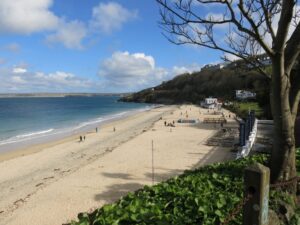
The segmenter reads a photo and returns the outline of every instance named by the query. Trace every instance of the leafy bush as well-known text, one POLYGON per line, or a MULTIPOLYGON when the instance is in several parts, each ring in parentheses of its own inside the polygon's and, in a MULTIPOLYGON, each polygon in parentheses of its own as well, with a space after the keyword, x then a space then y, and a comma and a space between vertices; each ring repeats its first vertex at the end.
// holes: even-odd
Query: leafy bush
POLYGON ((260 118, 264 116, 264 113, 262 109, 257 102, 233 102, 233 104, 228 106, 226 106, 226 108, 233 112, 237 115, 242 118, 246 118, 248 114, 249 110, 255 110, 256 116, 258 118, 260 118))
MULTIPOLYGON (((117 202, 112 204, 106 205, 96 210, 90 214, 86 213, 81 213, 78 215, 79 221, 70 223, 72 225, 126 225, 130 224, 143 225, 149 224, 154 225, 179 225, 198 224, 208 225, 219 224, 223 222, 241 200, 243 197, 243 175, 245 167, 257 162, 265 164, 268 156, 259 154, 243 159, 222 163, 218 163, 190 171, 185 171, 184 174, 175 177, 151 187, 147 186, 122 198, 117 202)), ((269 207, 279 214, 279 202, 284 201, 294 206, 294 204, 288 193, 281 190, 271 189, 269 207)), ((242 211, 228 224, 234 225, 241 224, 242 211)), ((292 224, 298 224, 300 221, 300 207, 290 222, 292 224)), ((297 151, 297 163, 298 173, 300 170, 300 148, 297 151)))
MULTIPOLYGON (((187 171, 183 174, 156 185, 152 187, 146 186, 142 189, 134 193, 130 193, 117 202, 109 205, 106 205, 90 214, 84 213, 78 215, 79 222, 73 222, 72 225, 87 225, 91 224, 96 225, 119 224, 117 225, 134 224, 141 224, 139 225, 150 224, 164 225, 173 224, 203 224, 205 225, 218 224, 224 220, 235 206, 239 203, 243 196, 243 171, 245 167, 255 162, 265 163, 266 156, 259 155, 244 159, 223 163, 219 163, 211 165, 192 171, 187 171)), ((240 224, 241 218, 241 211, 240 213, 230 224, 240 224)))

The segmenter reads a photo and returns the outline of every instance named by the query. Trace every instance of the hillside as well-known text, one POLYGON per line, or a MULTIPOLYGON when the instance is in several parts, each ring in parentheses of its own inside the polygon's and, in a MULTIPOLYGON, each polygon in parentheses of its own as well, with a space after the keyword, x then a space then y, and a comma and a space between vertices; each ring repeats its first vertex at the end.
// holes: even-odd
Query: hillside
POLYGON ((230 100, 234 98, 234 91, 238 89, 243 89, 255 91, 258 95, 259 99, 263 101, 268 98, 269 88, 269 82, 264 76, 253 70, 247 69, 248 70, 233 68, 226 68, 222 69, 209 70, 211 69, 204 70, 190 74, 182 74, 177 76, 171 80, 163 83, 155 87, 146 89, 119 99, 122 101, 133 102, 156 103, 171 104, 187 102, 192 103, 199 103, 199 101, 206 97, 211 96, 217 97, 224 100, 230 100))

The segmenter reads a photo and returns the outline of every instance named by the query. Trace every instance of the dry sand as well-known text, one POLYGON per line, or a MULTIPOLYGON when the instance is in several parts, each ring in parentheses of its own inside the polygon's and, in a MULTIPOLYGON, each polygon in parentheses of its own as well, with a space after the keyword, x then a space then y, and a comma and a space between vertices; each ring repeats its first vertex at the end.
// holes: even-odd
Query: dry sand
POLYGON ((209 147, 204 144, 205 140, 216 132, 221 127, 213 125, 205 125, 201 123, 196 125, 187 125, 175 123, 176 127, 165 127, 164 122, 176 121, 180 118, 186 118, 186 112, 189 119, 203 119, 203 117, 219 117, 212 115, 203 115, 208 111, 192 105, 185 105, 181 106, 167 106, 136 114, 127 118, 107 124, 99 128, 98 133, 94 131, 87 134, 85 142, 78 143, 78 137, 72 137, 53 144, 37 146, 8 155, 0 155, 0 205, 0 225, 58 225, 74 220, 79 212, 88 211, 114 201, 129 192, 152 184, 151 162, 152 140, 154 148, 155 183, 181 173, 185 170, 210 163, 231 159, 232 155, 229 148, 209 147), (116 132, 112 131, 115 126, 116 132))

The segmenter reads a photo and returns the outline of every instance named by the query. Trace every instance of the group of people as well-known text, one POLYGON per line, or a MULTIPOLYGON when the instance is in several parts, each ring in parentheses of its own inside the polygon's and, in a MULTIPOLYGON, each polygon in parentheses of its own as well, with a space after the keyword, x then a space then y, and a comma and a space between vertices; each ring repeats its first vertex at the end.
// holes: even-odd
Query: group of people
POLYGON ((84 136, 80 136, 79 138, 79 142, 85 141, 86 137, 84 136))
POLYGON ((167 123, 167 121, 164 121, 164 125, 166 126, 175 127, 175 122, 174 119, 172 123, 167 123))

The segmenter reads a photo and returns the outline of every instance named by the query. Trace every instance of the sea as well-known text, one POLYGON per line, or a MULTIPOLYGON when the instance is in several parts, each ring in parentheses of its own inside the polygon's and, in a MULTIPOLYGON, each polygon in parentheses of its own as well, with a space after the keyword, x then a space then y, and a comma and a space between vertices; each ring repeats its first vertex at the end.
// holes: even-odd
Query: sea
POLYGON ((8 151, 22 147, 23 148, 35 144, 39 144, 55 140, 88 131, 99 126, 99 132, 101 132, 101 125, 107 122, 125 117, 135 113, 145 111, 156 106, 152 105, 139 103, 134 103, 118 102, 119 96, 68 96, 66 97, 36 97, 0 98, 0 152, 8 151))

